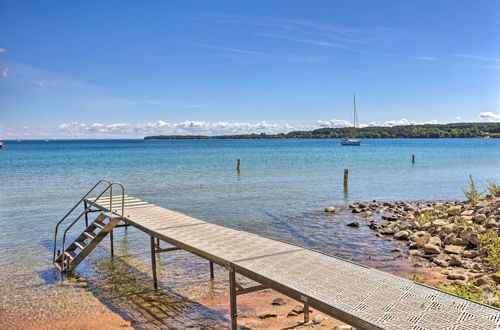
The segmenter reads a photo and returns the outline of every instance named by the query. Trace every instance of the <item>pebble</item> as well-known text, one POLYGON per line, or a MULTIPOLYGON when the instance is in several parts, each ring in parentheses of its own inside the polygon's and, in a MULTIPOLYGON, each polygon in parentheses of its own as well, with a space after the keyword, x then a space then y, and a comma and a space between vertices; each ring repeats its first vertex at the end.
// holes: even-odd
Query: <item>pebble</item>
POLYGON ((326 320, 326 317, 320 314, 319 314, 315 316, 312 321, 315 324, 319 324, 325 320, 326 320))

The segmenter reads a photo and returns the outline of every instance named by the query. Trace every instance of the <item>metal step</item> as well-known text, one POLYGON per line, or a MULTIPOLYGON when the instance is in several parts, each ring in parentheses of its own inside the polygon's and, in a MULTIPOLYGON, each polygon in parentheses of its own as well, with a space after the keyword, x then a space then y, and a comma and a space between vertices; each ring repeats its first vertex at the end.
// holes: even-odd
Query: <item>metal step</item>
POLYGON ((123 218, 113 213, 108 212, 102 213, 79 235, 75 241, 70 244, 64 253, 64 264, 60 261, 63 259, 60 254, 54 262, 57 268, 63 272, 71 271, 88 255, 121 220, 123 218), (110 219, 105 223, 102 221, 106 219, 110 219), (78 248, 81 249, 77 252, 74 250, 78 248), (93 232, 98 228, 99 230, 97 232, 93 232), (88 242, 85 240, 90 239, 88 242))
POLYGON ((74 244, 80 249, 82 250, 89 244, 84 241, 75 241, 74 244))
POLYGON ((72 260, 76 258, 77 254, 76 252, 72 251, 65 251, 65 255, 71 259, 69 260, 72 260))
POLYGON ((83 233, 83 234, 92 240, 97 236, 94 232, 87 232, 87 231, 83 233))

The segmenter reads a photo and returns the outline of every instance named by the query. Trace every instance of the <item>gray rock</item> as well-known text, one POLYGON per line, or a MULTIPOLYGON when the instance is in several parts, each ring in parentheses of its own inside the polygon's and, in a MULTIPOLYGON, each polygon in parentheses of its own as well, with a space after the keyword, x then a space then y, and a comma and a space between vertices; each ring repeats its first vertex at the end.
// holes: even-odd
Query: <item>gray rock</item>
POLYGON ((431 236, 429 233, 426 233, 421 236, 415 239, 415 244, 416 242, 417 246, 422 247, 426 244, 427 244, 431 236))
POLYGON ((452 255, 450 260, 449 265, 454 266, 461 266, 463 264, 462 260, 459 255, 452 255))
POLYGON ((423 250, 428 254, 440 254, 441 252, 439 247, 435 245, 431 244, 426 244, 423 246, 423 250))
POLYGON ((422 253, 418 250, 409 250, 408 253, 410 256, 420 256, 421 254, 422 253))
POLYGON ((319 314, 315 316, 312 321, 315 324, 319 324, 325 320, 326 318, 326 317, 320 314, 319 314))
POLYGON ((450 254, 461 254, 463 252, 463 248, 462 246, 452 245, 446 245, 444 249, 444 252, 450 254))
POLYGON ((467 250, 463 252, 463 256, 464 258, 468 258, 472 259, 478 256, 478 252, 475 250, 467 250))
POLYGON ((370 211, 365 211, 363 212, 357 213, 356 216, 364 218, 367 218, 371 216, 372 214, 372 212, 370 211))
POLYGON ((484 284, 489 285, 493 282, 491 278, 488 276, 486 275, 481 277, 477 279, 476 278, 475 285, 479 286, 486 285, 484 284))
POLYGON ((473 217, 474 222, 475 221, 481 223, 485 222, 487 219, 486 215, 482 214, 478 214, 473 217))
POLYGON ((337 325, 339 326, 335 326, 332 330, 355 330, 357 329, 349 325, 337 325))
POLYGON ((449 274, 448 272, 447 278, 451 280, 466 280, 467 278, 468 277, 464 274, 456 272, 450 272, 449 274))
POLYGON ((448 262, 442 259, 440 259, 434 258, 433 261, 435 264, 439 266, 444 268, 449 266, 448 262))
POLYGON ((436 236, 434 236, 429 239, 428 244, 436 245, 437 246, 441 246, 442 244, 442 242, 440 238, 436 236))
POLYGON ((349 223, 348 222, 347 226, 354 227, 359 227, 359 222, 355 222, 357 221, 349 223))
POLYGON ((400 231, 393 235, 395 239, 403 240, 407 240, 410 234, 408 231, 404 230, 400 231))
POLYGON ((324 210, 325 212, 332 213, 336 211, 336 208, 333 206, 327 206, 324 210))
POLYGON ((277 317, 277 314, 273 312, 261 312, 256 315, 256 316, 261 319, 265 319, 275 317, 277 317))
POLYGON ((447 211, 448 215, 453 216, 459 215, 461 212, 461 206, 452 206, 454 207, 450 207, 447 211))
POLYGON ((286 301, 282 298, 277 298, 273 300, 271 304, 273 305, 280 306, 285 305, 286 303, 286 301))

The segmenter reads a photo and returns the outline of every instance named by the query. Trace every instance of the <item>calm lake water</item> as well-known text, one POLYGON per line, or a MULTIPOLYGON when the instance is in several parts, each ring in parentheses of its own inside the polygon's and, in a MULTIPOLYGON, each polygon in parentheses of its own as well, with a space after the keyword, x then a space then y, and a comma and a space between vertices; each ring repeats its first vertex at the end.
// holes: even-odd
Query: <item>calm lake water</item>
POLYGON ((151 283, 148 236, 133 229, 117 229, 115 235, 115 259, 109 257, 109 245, 106 240, 77 269, 74 276, 63 280, 50 263, 54 225, 99 178, 122 182, 130 195, 213 222, 305 246, 397 273, 406 266, 390 255, 396 243, 376 238, 365 225, 356 230, 344 225, 353 219, 347 211, 330 217, 321 211, 328 204, 343 206, 358 200, 422 200, 463 198, 461 188, 466 186, 470 173, 481 188, 489 178, 500 182, 500 139, 406 139, 364 140, 361 147, 341 147, 338 140, 139 140, 7 141, 0 155, 0 327, 12 327, 21 320, 25 324, 43 323, 55 319, 98 315, 110 309, 134 321, 137 328, 150 328, 163 324, 173 328, 225 322, 223 316, 191 301, 226 294, 226 272, 217 267, 216 282, 207 286, 208 262, 183 252, 162 254, 160 276, 162 288, 158 294, 153 291, 151 283), (349 168, 349 192, 343 192, 343 168, 349 168), (242 160, 241 173, 235 170, 237 157, 242 160), (416 156, 416 164, 411 163, 412 153, 416 156))

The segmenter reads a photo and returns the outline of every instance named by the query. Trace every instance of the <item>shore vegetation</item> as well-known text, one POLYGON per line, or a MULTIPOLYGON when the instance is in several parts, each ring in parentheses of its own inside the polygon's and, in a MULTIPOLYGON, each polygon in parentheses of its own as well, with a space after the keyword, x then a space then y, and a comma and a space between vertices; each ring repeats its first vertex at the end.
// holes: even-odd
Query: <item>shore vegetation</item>
POLYGON ((341 138, 347 136, 354 136, 357 138, 500 138, 500 123, 451 123, 449 124, 427 124, 423 125, 385 126, 370 126, 358 128, 349 127, 335 128, 324 127, 310 131, 292 131, 288 133, 268 134, 264 133, 256 134, 224 135, 211 136, 199 135, 166 135, 146 136, 145 139, 282 139, 305 138, 341 138))

